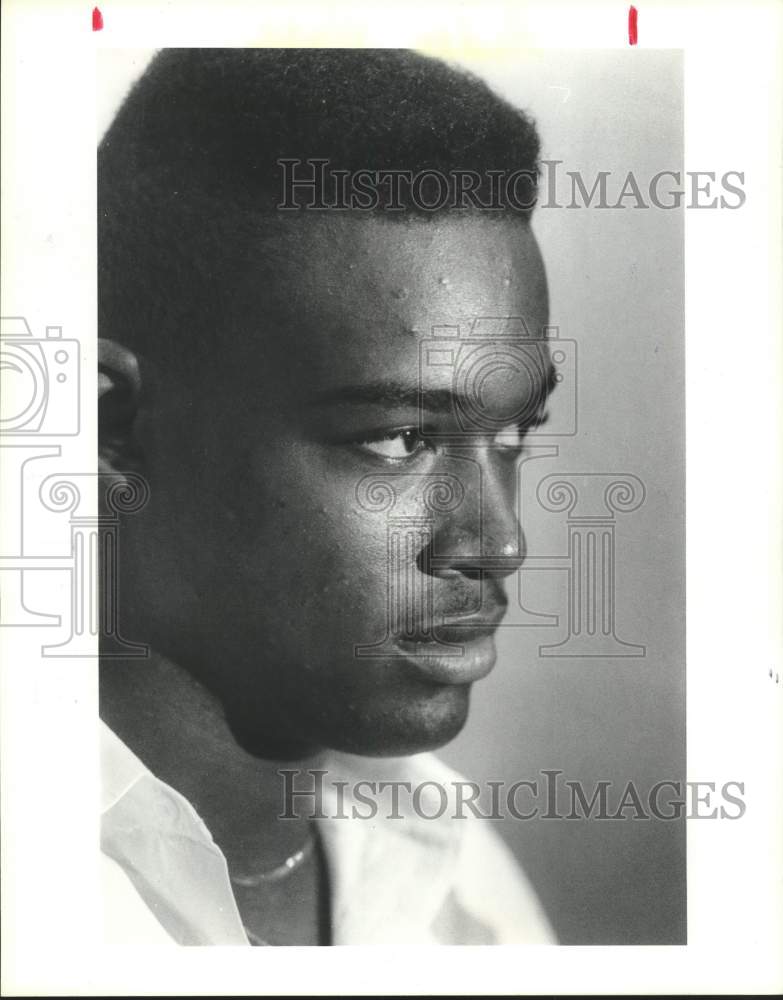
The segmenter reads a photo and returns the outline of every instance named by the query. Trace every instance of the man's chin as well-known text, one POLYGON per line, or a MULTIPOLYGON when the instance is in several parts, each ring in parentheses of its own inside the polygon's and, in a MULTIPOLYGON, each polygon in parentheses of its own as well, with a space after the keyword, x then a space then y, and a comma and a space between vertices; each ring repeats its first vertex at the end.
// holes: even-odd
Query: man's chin
POLYGON ((336 751, 371 757, 400 757, 435 750, 447 744, 457 736, 465 726, 468 716, 471 684, 455 686, 438 686, 439 690, 432 696, 404 706, 396 705, 392 711, 372 711, 355 716, 344 727, 336 728, 328 734, 328 746, 336 751))
POLYGON ((248 698, 224 703, 227 720, 237 742, 249 753, 260 758, 282 761, 304 759, 329 750, 371 757, 398 757, 434 750, 447 744, 459 734, 467 721, 471 684, 451 685, 417 682, 413 685, 396 685, 387 690, 380 685, 372 690, 342 691, 339 700, 325 691, 305 708, 302 697, 287 705, 278 704, 273 712, 264 711, 264 700, 248 698))

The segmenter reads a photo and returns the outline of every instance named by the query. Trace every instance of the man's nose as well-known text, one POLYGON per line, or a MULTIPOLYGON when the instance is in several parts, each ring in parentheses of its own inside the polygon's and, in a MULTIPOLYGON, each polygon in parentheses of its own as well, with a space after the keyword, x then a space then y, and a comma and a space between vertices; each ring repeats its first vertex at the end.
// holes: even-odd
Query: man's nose
POLYGON ((443 516, 433 535, 429 570, 433 575, 444 576, 459 574, 472 578, 487 577, 505 578, 519 570, 525 559, 525 541, 517 510, 518 492, 518 464, 501 455, 498 450, 486 448, 479 456, 474 453, 470 460, 457 461, 450 471, 459 478, 464 490, 463 502, 453 511, 443 516))

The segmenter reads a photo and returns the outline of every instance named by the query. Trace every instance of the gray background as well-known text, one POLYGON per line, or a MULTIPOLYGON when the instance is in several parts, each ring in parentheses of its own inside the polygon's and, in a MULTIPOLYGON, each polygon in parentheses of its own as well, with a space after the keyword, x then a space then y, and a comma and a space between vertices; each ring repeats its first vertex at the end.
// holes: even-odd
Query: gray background
MULTIPOLYGON (((643 793, 658 780, 685 778, 684 399, 683 211, 580 209, 539 209, 534 220, 550 281, 551 322, 578 344, 579 433, 573 438, 558 438, 559 458, 532 462, 523 474, 523 522, 531 555, 566 554, 566 515, 542 512, 533 495, 538 477, 554 472, 630 472, 644 481, 647 499, 638 511, 617 518, 617 633, 622 639, 647 646, 641 659, 541 658, 537 647, 562 637, 562 629, 503 628, 496 672, 474 688, 471 718, 464 733, 440 755, 474 779, 536 779, 541 769, 562 769, 564 778, 584 781, 588 794, 596 781, 637 782, 643 793)), ((683 169, 682 66, 678 51, 547 52, 498 57, 494 64, 466 62, 515 103, 531 111, 539 124, 545 158, 564 160, 558 171, 582 170, 589 189, 598 170, 613 171, 609 189, 616 192, 631 169, 644 190, 656 171, 683 169)), ((498 825, 536 887, 563 944, 684 943, 686 929, 685 822, 511 819, 498 825)), ((564 614, 566 589, 564 573, 531 573, 525 602, 536 610, 564 614)), ((569 184, 561 183, 561 203, 570 200, 569 184)))

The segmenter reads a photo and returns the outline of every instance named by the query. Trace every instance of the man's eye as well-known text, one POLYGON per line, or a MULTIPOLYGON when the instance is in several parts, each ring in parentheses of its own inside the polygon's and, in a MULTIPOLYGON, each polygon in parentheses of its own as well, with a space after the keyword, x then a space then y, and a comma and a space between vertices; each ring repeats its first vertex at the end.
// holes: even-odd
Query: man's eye
POLYGON ((388 459, 404 459, 416 454, 427 446, 419 430, 412 428, 407 428, 389 433, 379 437, 361 442, 361 446, 364 450, 388 459))
POLYGON ((526 428, 521 427, 518 423, 508 425, 497 432, 493 438, 493 444, 501 448, 511 450, 520 450, 524 445, 526 434, 526 428))

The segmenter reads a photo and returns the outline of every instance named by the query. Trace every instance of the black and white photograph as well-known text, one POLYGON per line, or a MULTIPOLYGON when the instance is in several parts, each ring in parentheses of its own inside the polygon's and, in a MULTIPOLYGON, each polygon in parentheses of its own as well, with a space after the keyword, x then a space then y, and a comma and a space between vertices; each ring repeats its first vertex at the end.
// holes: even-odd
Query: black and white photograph
MULTIPOLYGON (((115 579, 119 628, 105 640, 99 687, 107 757, 102 835, 113 918, 123 934, 128 911, 150 910, 149 930, 181 944, 528 943, 685 943, 683 472, 683 199, 693 195, 682 170, 682 62, 673 53, 577 53, 495 67, 493 86, 468 68, 407 49, 171 49, 155 54, 111 121, 98 150, 99 434, 104 480, 133 511, 120 519, 115 579), (627 129, 628 102, 652 107, 641 128, 627 129)), ((745 195, 736 177, 708 195, 734 205, 745 195)))
MULTIPOLYGON (((235 31, 210 7, 153 4, 81 11, 84 68, 74 71, 79 126, 54 117, 49 93, 28 101, 87 165, 70 203, 53 187, 62 221, 24 226, 36 184, 14 165, 2 328, 3 591, 4 725, 4 909, 13 929, 11 995, 231 992, 445 992, 775 992, 774 940, 781 921, 780 787, 779 572, 779 494, 766 465, 775 449, 774 358, 779 358, 779 173, 759 167, 781 129, 771 89, 752 131, 732 107, 694 114, 715 71, 692 20, 694 43, 654 42, 678 26, 651 8, 618 5, 603 43, 608 8, 555 45, 555 17, 514 10, 505 29, 469 6, 450 30, 429 8, 407 32, 345 9, 346 24, 235 4, 235 31), (35 913, 48 894, 57 915, 72 910, 53 965, 30 972, 35 927, 44 943, 53 929, 35 913), (738 943, 731 974, 699 966, 698 954, 721 955, 723 936, 738 943), (757 521, 738 534, 740 496, 758 504, 757 521), (341 974, 327 956, 337 946, 369 946, 341 952, 352 967, 341 974), (741 340, 754 338, 759 359, 743 365, 739 387, 741 340), (293 978, 283 949, 307 946, 293 978), (758 381, 755 444, 745 442, 758 381), (459 962, 438 981, 434 965, 459 962), (194 10, 189 30, 173 15, 194 10)), ((753 16, 771 29, 757 60, 770 85, 781 32, 780 9, 759 3, 753 16)), ((13 60, 15 137, 26 61, 13 60)), ((21 39, 29 29, 18 1, 10 21, 21 39)))

